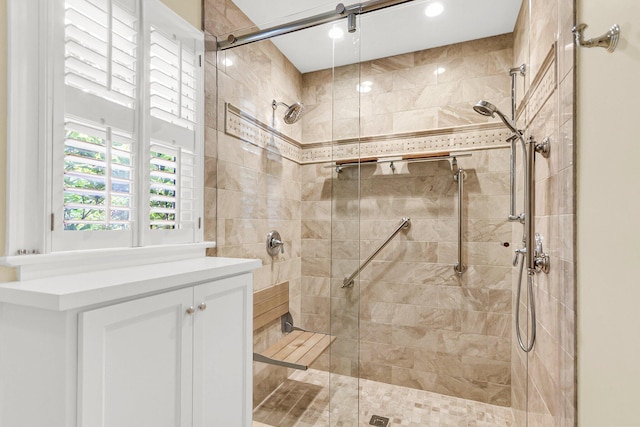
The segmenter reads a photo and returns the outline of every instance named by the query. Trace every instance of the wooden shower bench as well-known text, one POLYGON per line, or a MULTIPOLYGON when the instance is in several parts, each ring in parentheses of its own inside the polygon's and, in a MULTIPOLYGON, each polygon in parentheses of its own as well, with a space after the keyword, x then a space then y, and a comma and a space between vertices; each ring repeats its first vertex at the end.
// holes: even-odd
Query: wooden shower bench
POLYGON ((257 361, 295 369, 306 370, 335 340, 334 336, 304 330, 293 325, 293 321, 289 309, 289 282, 285 282, 254 292, 254 304, 253 327, 254 331, 280 318, 283 332, 287 333, 284 337, 261 353, 253 352, 253 360, 257 361))

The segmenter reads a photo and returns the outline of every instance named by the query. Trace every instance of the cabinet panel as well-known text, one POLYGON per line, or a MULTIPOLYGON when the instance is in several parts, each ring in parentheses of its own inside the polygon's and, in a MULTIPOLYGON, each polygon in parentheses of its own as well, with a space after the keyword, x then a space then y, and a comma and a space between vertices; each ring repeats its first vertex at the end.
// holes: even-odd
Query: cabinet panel
POLYGON ((179 290, 85 312, 80 315, 79 421, 82 427, 161 427, 192 426, 192 378, 193 316, 186 313, 193 300, 193 287, 179 290))
POLYGON ((223 426, 239 426, 247 427, 251 425, 252 362, 252 280, 251 273, 194 287, 194 304, 197 308, 194 325, 194 427, 223 426), (206 309, 200 309, 202 303, 206 303, 206 309))

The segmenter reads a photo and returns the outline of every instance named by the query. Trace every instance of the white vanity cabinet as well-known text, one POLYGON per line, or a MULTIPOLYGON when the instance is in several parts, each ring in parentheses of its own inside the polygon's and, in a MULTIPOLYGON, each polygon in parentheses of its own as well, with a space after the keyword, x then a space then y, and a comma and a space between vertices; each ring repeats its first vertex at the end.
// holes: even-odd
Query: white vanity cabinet
POLYGON ((191 426, 193 331, 193 315, 186 314, 185 310, 192 305, 193 289, 183 289, 80 313, 79 354, 79 426, 87 427, 92 426, 191 426))
POLYGON ((219 425, 246 427, 251 426, 252 336, 252 276, 250 271, 261 264, 257 260, 229 260, 230 264, 221 265, 221 259, 211 258, 199 264, 187 261, 158 265, 153 277, 127 284, 128 289, 123 288, 122 277, 104 286, 96 285, 91 290, 58 292, 56 297, 31 294, 35 303, 29 306, 17 303, 42 284, 0 285, 0 348, 0 426, 41 427, 201 427, 219 425), (155 289, 147 291, 154 281, 155 289))

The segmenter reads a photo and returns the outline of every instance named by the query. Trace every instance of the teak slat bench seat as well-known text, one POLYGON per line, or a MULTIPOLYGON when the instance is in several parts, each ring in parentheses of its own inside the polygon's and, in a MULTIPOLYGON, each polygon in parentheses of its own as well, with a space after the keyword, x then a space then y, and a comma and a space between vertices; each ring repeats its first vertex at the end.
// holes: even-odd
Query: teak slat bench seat
POLYGON ((285 282, 254 292, 254 331, 280 318, 283 332, 289 332, 284 337, 261 353, 253 352, 253 360, 266 363, 302 370, 306 370, 331 344, 335 340, 334 336, 302 330, 294 326, 289 311, 289 283, 285 282))

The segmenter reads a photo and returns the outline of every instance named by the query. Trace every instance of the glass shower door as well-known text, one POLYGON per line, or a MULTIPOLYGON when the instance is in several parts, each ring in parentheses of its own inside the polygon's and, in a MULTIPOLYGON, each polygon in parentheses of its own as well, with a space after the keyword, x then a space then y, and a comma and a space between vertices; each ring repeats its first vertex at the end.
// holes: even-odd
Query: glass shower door
POLYGON ((330 349, 330 409, 329 420, 331 426, 359 426, 359 421, 360 335, 360 279, 356 276, 352 284, 345 284, 345 278, 352 275, 359 270, 361 260, 360 235, 360 169, 359 165, 360 151, 360 92, 361 88, 360 69, 360 52, 361 42, 360 17, 354 16, 356 31, 348 32, 349 19, 334 23, 330 32, 332 38, 333 52, 331 115, 331 144, 332 160, 334 164, 344 164, 343 167, 331 168, 331 263, 330 324, 331 334, 337 338, 330 349))

